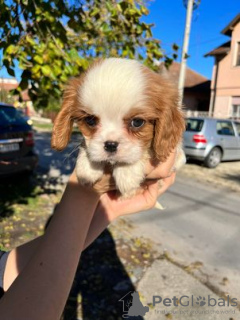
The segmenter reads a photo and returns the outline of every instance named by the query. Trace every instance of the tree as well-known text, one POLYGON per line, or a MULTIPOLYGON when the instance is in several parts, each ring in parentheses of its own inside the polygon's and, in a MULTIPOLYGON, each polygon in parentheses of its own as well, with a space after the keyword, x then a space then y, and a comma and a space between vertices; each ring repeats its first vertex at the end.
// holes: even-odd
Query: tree
POLYGON ((152 37, 152 24, 148 24, 143 21, 143 17, 149 13, 144 3, 140 0, 87 0, 83 1, 77 0, 51 0, 47 1, 41 0, 0 0, 0 48, 3 52, 3 64, 11 76, 15 76, 14 69, 17 64, 23 70, 19 86, 16 90, 15 94, 28 88, 29 94, 35 105, 46 106, 50 96, 57 100, 61 95, 64 86, 70 77, 77 75, 86 69, 89 62, 94 58, 104 56, 118 56, 142 60, 147 65, 154 68, 154 61, 163 58, 167 63, 171 60, 163 54, 160 45, 160 41, 152 37))
POLYGON ((8 91, 0 87, 0 102, 6 103, 8 104, 12 104, 14 103, 14 99, 13 96, 10 95, 8 91))

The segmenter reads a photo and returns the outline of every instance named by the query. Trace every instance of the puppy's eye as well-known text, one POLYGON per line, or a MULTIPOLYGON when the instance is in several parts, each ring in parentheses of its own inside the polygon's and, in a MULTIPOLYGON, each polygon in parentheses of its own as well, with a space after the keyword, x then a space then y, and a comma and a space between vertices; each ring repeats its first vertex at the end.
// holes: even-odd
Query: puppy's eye
POLYGON ((94 116, 88 116, 84 118, 84 121, 89 125, 87 126, 93 127, 97 125, 97 118, 94 116))
POLYGON ((144 120, 140 118, 135 118, 131 120, 130 127, 134 128, 138 128, 142 127, 145 123, 145 120, 144 120))

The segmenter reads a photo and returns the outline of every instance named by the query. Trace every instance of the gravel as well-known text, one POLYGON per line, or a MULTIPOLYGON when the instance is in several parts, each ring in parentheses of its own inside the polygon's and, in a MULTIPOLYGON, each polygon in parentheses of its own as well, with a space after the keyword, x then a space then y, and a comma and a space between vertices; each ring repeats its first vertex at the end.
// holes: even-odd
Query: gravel
POLYGON ((210 183, 218 187, 224 187, 229 189, 233 191, 240 192, 240 161, 233 161, 231 162, 224 162, 220 163, 218 167, 214 169, 210 169, 205 167, 199 163, 189 162, 184 166, 180 169, 178 174, 181 176, 187 176, 196 179, 201 182, 205 182, 210 183))

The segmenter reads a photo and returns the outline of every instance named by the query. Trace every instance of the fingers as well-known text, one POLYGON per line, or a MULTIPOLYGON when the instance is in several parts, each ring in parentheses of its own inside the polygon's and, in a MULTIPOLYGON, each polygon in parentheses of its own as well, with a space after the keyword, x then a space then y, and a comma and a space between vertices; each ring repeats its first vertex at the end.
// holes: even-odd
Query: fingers
POLYGON ((146 203, 146 208, 144 209, 150 209, 154 207, 156 205, 157 199, 160 196, 164 193, 165 193, 168 188, 175 183, 176 174, 174 171, 170 176, 159 181, 160 180, 153 182, 155 181, 148 181, 147 186, 147 187, 143 193, 146 203), (159 187, 160 184, 160 189, 159 187))
POLYGON ((100 194, 110 191, 116 190, 116 187, 115 182, 111 174, 109 173, 105 173, 102 178, 93 185, 94 190, 100 194))
POLYGON ((158 190, 158 196, 159 196, 166 192, 166 191, 170 186, 174 184, 176 176, 176 172, 173 172, 170 176, 166 178, 161 180, 161 186, 158 190))
POLYGON ((149 162, 146 169, 147 174, 146 178, 149 179, 162 179, 167 177, 170 176, 173 171, 177 171, 176 170, 174 167, 176 156, 176 151, 175 151, 171 153, 166 161, 162 163, 158 164, 154 166, 154 164, 149 162))
POLYGON ((156 203, 158 195, 159 183, 160 182, 157 181, 149 183, 148 184, 143 191, 142 196, 144 199, 144 209, 140 209, 142 210, 146 210, 150 209, 154 207, 156 203))

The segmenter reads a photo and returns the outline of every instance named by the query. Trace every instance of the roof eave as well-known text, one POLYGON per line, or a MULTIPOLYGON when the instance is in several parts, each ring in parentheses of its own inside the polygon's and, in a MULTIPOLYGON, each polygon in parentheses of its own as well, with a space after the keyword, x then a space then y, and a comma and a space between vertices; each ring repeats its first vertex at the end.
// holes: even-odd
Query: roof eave
POLYGON ((204 55, 204 57, 205 57, 214 56, 212 57, 218 56, 222 56, 220 55, 224 56, 228 54, 230 50, 226 52, 213 53, 213 51, 210 52, 204 55))
POLYGON ((232 32, 235 26, 240 20, 240 14, 239 14, 224 28, 221 32, 221 33, 227 36, 230 36, 231 37, 232 32))

